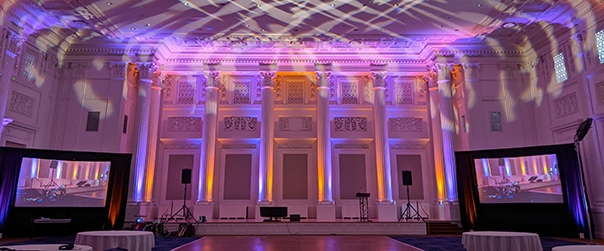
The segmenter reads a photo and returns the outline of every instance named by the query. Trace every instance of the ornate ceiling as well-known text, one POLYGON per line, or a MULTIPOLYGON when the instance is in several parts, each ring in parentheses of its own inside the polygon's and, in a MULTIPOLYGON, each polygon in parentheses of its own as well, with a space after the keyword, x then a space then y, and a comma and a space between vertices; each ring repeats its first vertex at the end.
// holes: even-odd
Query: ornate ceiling
POLYGON ((13 25, 31 33, 49 31, 66 39, 68 46, 77 48, 80 44, 97 44, 146 45, 155 49, 160 44, 172 53, 218 51, 258 53, 292 51, 317 53, 370 51, 380 53, 390 53, 416 55, 428 55, 428 51, 478 48, 482 47, 515 48, 538 34, 547 27, 570 27, 593 16, 594 3, 589 0, 365 0, 358 1, 346 0, 319 1, 285 0, 136 0, 8 0, 2 3, 2 12, 13 25))

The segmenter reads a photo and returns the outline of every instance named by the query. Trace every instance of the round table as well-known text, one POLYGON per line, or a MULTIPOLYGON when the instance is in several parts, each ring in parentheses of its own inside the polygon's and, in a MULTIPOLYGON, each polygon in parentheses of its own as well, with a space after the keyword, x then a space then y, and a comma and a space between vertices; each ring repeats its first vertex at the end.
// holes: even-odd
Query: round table
MULTIPOLYGON (((60 246, 67 245, 65 244, 32 244, 30 245, 18 245, 4 246, 0 245, 0 248, 7 248, 22 251, 30 250, 41 251, 58 251, 60 246)), ((70 250, 85 251, 91 251, 94 249, 90 246, 84 245, 74 245, 74 248, 70 250)))
POLYGON ((482 251, 486 250, 493 251, 508 251, 512 250, 517 251, 528 251, 543 250, 541 242, 537 233, 515 232, 487 231, 475 231, 473 232, 464 232, 462 235, 462 245, 469 251, 482 251))
POLYGON ((75 244, 79 244, 92 246, 93 250, 104 250, 116 248, 120 248, 139 251, 150 251, 155 246, 154 233, 147 231, 112 230, 110 231, 94 231, 80 232, 76 234, 75 244))
POLYGON ((564 246, 557 246, 552 248, 552 251, 604 251, 604 245, 568 245, 564 246))

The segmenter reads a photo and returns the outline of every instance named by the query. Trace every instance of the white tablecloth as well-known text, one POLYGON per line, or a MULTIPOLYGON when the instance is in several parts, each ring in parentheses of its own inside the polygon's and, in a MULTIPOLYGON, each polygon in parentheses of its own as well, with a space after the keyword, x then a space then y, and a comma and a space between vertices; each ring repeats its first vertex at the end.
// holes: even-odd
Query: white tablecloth
POLYGON ((552 251, 604 251, 604 245, 568 245, 566 246, 560 246, 554 247, 553 246, 552 251))
POLYGON ((92 246, 94 251, 100 251, 115 248, 122 248, 127 249, 130 251, 150 251, 155 245, 154 236, 152 232, 146 231, 134 231, 120 230, 118 231, 96 231, 80 232, 76 234, 75 244, 80 244, 92 246))
POLYGON ((462 235, 462 245, 469 251, 512 251, 510 250, 519 251, 542 251, 543 249, 538 235, 534 233, 516 232, 483 231, 477 231, 473 232, 464 232, 462 235))
MULTIPOLYGON (((20 245, 4 246, 0 245, 0 248, 7 248, 22 251, 28 250, 43 251, 55 251, 59 250, 59 247, 67 244, 35 244, 33 245, 20 245)), ((83 245, 74 245, 74 248, 71 250, 80 251, 91 251, 93 250, 91 246, 83 245)))

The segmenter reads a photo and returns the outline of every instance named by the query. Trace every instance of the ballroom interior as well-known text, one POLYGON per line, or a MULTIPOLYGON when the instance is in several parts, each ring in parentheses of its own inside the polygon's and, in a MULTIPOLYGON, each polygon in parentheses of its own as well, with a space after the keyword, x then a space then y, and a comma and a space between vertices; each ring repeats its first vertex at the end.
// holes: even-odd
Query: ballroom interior
MULTIPOLYGON (((259 208, 278 205, 310 222, 335 222, 362 219, 357 193, 368 194, 366 217, 375 222, 398 222, 409 201, 425 219, 461 222, 460 193, 456 152, 571 144, 578 143, 590 218, 595 238, 604 239, 603 127, 604 115, 604 3, 595 0, 505 1, 483 0, 460 3, 449 1, 301 1, 219 0, 215 1, 7 0, 0 5, 0 127, 0 147, 125 154, 131 154, 124 220, 132 221, 140 217, 150 220, 171 216, 185 204, 195 219, 202 216, 210 222, 263 221, 259 208), (580 142, 576 142, 577 129, 588 118, 594 119, 589 131, 580 142)), ((533 189, 553 183, 560 187, 558 167, 555 158, 541 156, 523 159, 490 159, 477 164, 484 187, 506 178, 519 181, 518 189, 533 189)), ((60 161, 27 173, 29 179, 18 181, 18 187, 39 187, 51 181, 84 190, 106 183, 108 175, 106 165, 60 161)))

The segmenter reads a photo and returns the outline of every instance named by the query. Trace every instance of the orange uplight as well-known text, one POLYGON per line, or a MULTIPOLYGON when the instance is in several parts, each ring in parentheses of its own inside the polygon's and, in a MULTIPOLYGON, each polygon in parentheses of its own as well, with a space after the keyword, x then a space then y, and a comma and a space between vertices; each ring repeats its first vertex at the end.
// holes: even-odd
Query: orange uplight
MULTIPOLYGON (((319 201, 323 201, 325 199, 324 194, 325 196, 325 172, 324 174, 325 167, 323 164, 319 164, 318 167, 318 199, 319 201)), ((319 160, 319 163, 324 163, 323 161, 319 160)), ((322 159, 322 157, 318 157, 321 159, 322 159)))
POLYGON ((522 175, 527 175, 525 162, 523 157, 520 158, 520 163, 522 175))

